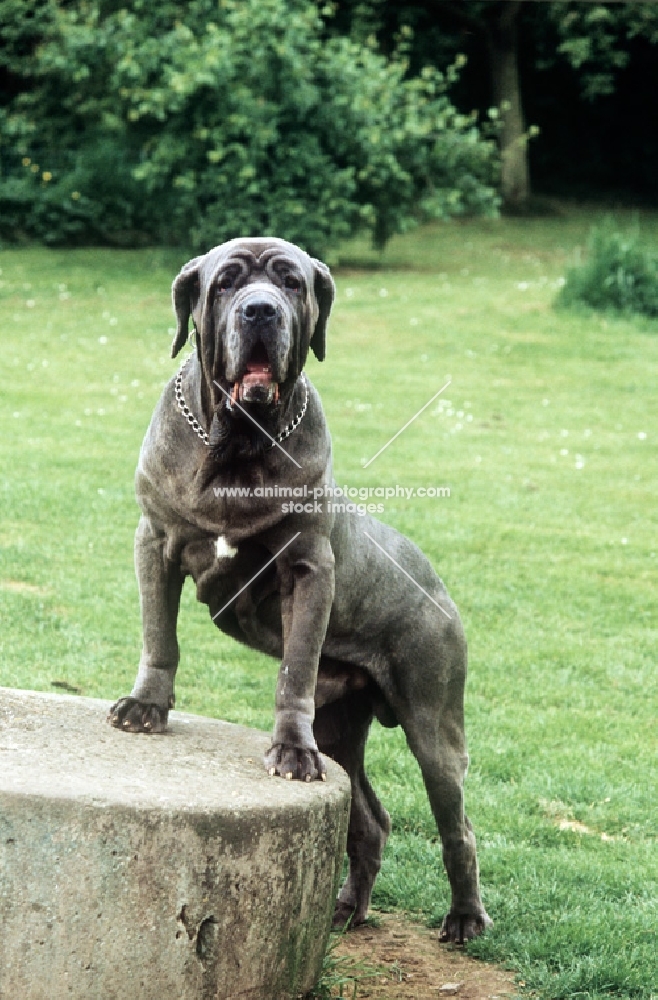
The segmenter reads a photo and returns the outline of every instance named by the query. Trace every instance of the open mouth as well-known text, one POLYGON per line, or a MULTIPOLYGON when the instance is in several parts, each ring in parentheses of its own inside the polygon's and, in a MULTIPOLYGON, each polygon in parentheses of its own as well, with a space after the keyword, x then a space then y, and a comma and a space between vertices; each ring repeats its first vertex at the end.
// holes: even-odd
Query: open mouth
POLYGON ((273 370, 264 345, 259 340, 247 362, 245 372, 241 379, 234 384, 231 395, 232 401, 257 402, 267 404, 278 401, 279 393, 278 383, 273 381, 273 370))

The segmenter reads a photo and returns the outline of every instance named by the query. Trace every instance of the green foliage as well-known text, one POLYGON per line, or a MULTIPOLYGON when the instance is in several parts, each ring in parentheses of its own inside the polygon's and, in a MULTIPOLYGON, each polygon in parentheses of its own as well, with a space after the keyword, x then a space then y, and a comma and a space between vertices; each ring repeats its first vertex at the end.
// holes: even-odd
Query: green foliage
POLYGON ((320 978, 314 988, 306 995, 305 1000, 331 1000, 336 997, 348 1000, 356 1000, 359 985, 373 979, 386 970, 373 967, 346 956, 340 956, 336 954, 336 948, 343 936, 342 932, 332 934, 332 938, 324 958, 320 978))
MULTIPOLYGON (((540 127, 538 140, 528 145, 534 194, 559 194, 591 200, 613 191, 632 203, 656 203, 655 163, 658 157, 658 135, 653 97, 658 86, 658 4, 643 2, 584 2, 580 0, 510 3, 487 0, 334 0, 335 15, 327 20, 327 31, 348 33, 359 39, 375 36, 383 52, 391 52, 403 42, 413 72, 428 63, 443 71, 463 52, 468 61, 450 95, 459 110, 477 109, 483 118, 493 103, 491 45, 500 34, 501 20, 518 23, 521 97, 526 122, 540 127)), ((531 199, 526 204, 530 212, 541 211, 541 204, 531 199)))
POLYGON ((584 4, 578 0, 559 0, 546 5, 546 13, 556 26, 561 40, 557 50, 579 74, 584 97, 591 101, 614 92, 617 72, 629 63, 629 42, 641 36, 654 45, 658 43, 658 11, 653 3, 641 3, 596 2, 584 4))
POLYGON ((149 240, 202 249, 241 233, 276 233, 319 253, 363 227, 370 231, 377 246, 418 220, 475 212, 496 212, 494 144, 482 140, 470 116, 458 116, 446 93, 449 79, 434 69, 408 79, 406 61, 399 55, 386 59, 370 45, 341 37, 326 38, 316 6, 307 0, 195 0, 185 5, 132 0, 118 10, 113 2, 63 4, 50 0, 35 4, 40 14, 6 0, 0 3, 0 18, 13 33, 11 72, 23 72, 20 93, 6 101, 0 117, 4 169, 0 181, 0 231, 9 237, 24 236, 54 243, 99 239, 129 245, 149 240), (32 46, 28 69, 19 71, 13 51, 32 46))
POLYGON ((566 306, 581 303, 599 310, 611 309, 650 316, 658 316, 658 255, 642 245, 639 228, 637 223, 624 232, 620 231, 613 218, 609 217, 600 224, 592 228, 588 241, 587 258, 584 264, 571 269, 567 274, 566 281, 557 298, 557 304, 566 306))

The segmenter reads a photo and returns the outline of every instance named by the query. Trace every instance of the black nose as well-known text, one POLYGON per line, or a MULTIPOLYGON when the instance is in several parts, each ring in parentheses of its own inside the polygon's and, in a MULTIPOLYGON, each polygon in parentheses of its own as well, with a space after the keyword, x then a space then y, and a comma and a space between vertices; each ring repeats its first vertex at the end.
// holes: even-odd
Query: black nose
POLYGON ((241 314, 244 321, 252 326, 273 322, 277 314, 276 306, 270 301, 266 299, 254 299, 249 300, 242 305, 241 310, 241 314))

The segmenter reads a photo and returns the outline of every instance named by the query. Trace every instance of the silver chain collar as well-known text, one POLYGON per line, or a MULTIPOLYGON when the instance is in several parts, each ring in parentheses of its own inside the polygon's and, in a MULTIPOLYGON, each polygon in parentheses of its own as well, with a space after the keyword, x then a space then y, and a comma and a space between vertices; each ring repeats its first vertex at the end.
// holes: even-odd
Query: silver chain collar
MULTIPOLYGON (((175 384, 175 394, 178 407, 190 426, 205 445, 210 447, 210 441, 209 436, 186 404, 182 390, 182 380, 184 369, 195 354, 190 354, 186 359, 176 375, 175 384)), ((302 371, 301 376, 305 391, 305 397, 301 410, 286 427, 275 436, 274 441, 280 443, 286 440, 300 424, 306 412, 309 399, 308 381, 302 371)))

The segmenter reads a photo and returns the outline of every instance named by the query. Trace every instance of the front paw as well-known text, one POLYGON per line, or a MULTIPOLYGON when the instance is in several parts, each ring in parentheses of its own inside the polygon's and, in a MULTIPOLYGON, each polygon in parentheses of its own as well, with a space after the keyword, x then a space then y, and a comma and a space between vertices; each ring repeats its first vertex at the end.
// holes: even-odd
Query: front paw
POLYGON ((160 733, 166 730, 168 718, 168 709, 164 709, 152 703, 143 702, 130 696, 119 699, 112 707, 107 717, 107 721, 114 727, 130 733, 160 733))
POLYGON ((264 757, 265 767, 271 776, 278 775, 289 780, 295 779, 309 782, 315 779, 326 780, 326 766, 320 754, 316 748, 301 748, 286 744, 277 743, 273 745, 264 757))
POLYGON ((444 919, 439 934, 439 941, 462 945, 468 941, 480 935, 493 926, 493 922, 484 910, 477 913, 463 914, 449 912, 444 919))

